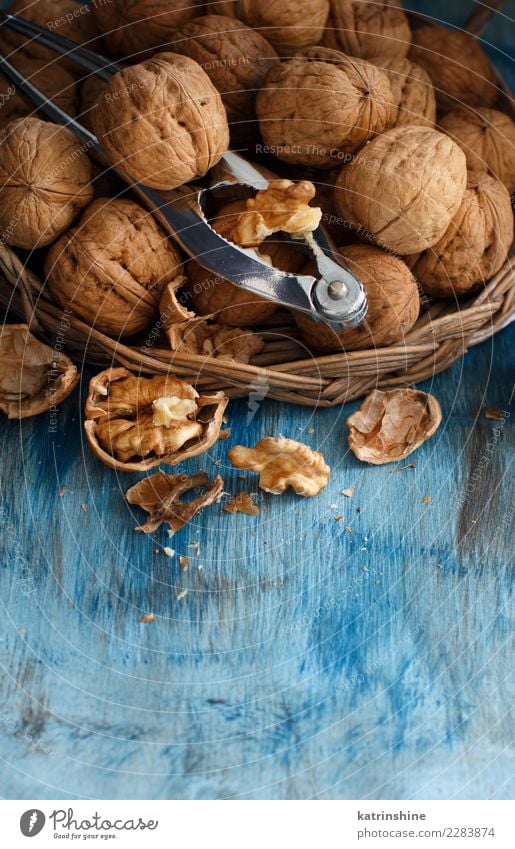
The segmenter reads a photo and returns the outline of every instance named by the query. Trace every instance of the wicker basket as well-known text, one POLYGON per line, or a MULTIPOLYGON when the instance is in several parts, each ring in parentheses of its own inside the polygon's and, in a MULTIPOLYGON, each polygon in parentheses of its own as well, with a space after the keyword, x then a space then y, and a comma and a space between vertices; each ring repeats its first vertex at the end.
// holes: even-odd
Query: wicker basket
MULTIPOLYGON (((240 397, 252 394, 309 406, 336 406, 364 395, 373 388, 387 388, 416 383, 446 369, 462 357, 469 348, 485 340, 513 320, 515 313, 515 258, 509 260, 477 297, 460 303, 438 302, 426 308, 402 344, 389 347, 340 353, 327 356, 309 356, 290 315, 285 311, 278 312, 270 324, 260 331, 265 340, 265 349, 249 365, 177 352, 161 347, 144 348, 126 345, 95 330, 52 302, 39 278, 26 267, 14 250, 0 244, 0 302, 25 320, 36 334, 69 353, 76 361, 100 367, 114 362, 135 371, 152 374, 170 371, 189 380, 204 391, 223 389, 229 397, 240 397)), ((469 20, 467 29, 477 34, 499 2, 491 2, 490 8, 483 6, 469 20)), ((502 108, 513 113, 512 101, 504 82, 499 78, 504 100, 502 108)))

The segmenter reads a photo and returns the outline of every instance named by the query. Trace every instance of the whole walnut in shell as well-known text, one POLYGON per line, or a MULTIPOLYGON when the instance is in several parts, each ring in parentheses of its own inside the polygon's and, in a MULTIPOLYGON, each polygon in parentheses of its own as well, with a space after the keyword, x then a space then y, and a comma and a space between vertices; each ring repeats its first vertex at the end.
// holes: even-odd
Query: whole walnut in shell
POLYGON ((137 65, 125 68, 111 78, 102 91, 91 119, 96 134, 114 165, 118 165, 134 179, 154 188, 172 189, 206 173, 225 153, 229 144, 229 132, 226 113, 220 95, 205 72, 195 61, 186 56, 170 53, 161 53, 137 65))
MULTIPOLYGON (((46 59, 32 58, 23 52, 19 52, 9 59, 19 72, 69 115, 75 117, 78 112, 78 98, 76 80, 62 64, 56 63, 49 64, 46 59)), ((35 114, 34 106, 0 73, 0 126, 3 127, 14 119, 35 114)))
POLYGON ((210 11, 222 15, 236 17, 251 27, 261 32, 280 54, 290 55, 294 51, 303 47, 320 43, 329 11, 329 0, 268 0, 220 0, 209 6, 210 11))
POLYGON ((323 61, 313 57, 326 55, 322 48, 314 48, 313 52, 283 62, 269 73, 266 83, 257 96, 256 105, 262 136, 270 152, 285 162, 327 169, 345 161, 371 138, 391 125, 394 115, 393 95, 386 75, 377 67, 358 58, 349 57, 332 50, 333 61, 323 61))
POLYGON ((370 142, 339 175, 335 191, 335 201, 337 209, 341 215, 380 244, 402 255, 415 253, 433 245, 441 238, 459 207, 466 187, 467 173, 465 156, 460 148, 448 137, 433 129, 421 127, 400 127, 388 131, 370 142))
POLYGON ((513 219, 510 196, 504 185, 499 181, 485 174, 471 173, 461 205, 441 239, 434 245, 419 255, 413 267, 414 272, 425 292, 434 298, 451 298, 466 294, 478 284, 483 284, 499 270, 507 258, 513 235, 513 219))
POLYGON ((228 451, 228 458, 234 467, 260 472, 259 487, 269 493, 280 495, 290 486, 298 495, 313 496, 319 493, 328 483, 331 469, 325 462, 323 455, 300 442, 282 437, 269 437, 259 441, 253 448, 234 446, 228 451))
MULTIPOLYGON (((194 260, 190 260, 186 266, 188 282, 185 287, 187 297, 197 312, 203 315, 217 314, 217 320, 222 324, 239 327, 251 326, 263 323, 277 311, 278 305, 247 292, 221 277, 211 273, 194 260)), ((302 253, 285 242, 269 237, 262 245, 261 252, 269 257, 273 265, 282 270, 297 274, 306 262, 302 253)), ((218 233, 228 239, 237 222, 240 215, 246 208, 244 201, 236 201, 224 205, 210 223, 218 233)))
POLYGON ((330 0, 330 13, 323 39, 323 43, 330 47, 339 49, 346 53, 366 59, 373 57, 394 58, 404 58, 408 52, 411 41, 411 32, 407 17, 398 0, 374 0, 370 3, 365 0, 330 0))
POLYGON ((506 114, 498 110, 487 108, 468 109, 463 108, 446 113, 440 121, 440 129, 452 138, 465 153, 468 168, 473 171, 490 174, 503 182, 511 193, 515 188, 515 122, 506 114))
POLYGON ((125 336, 146 329, 157 316, 159 303, 164 287, 181 273, 181 260, 177 251, 149 214, 137 204, 125 199, 104 199, 96 199, 84 212, 77 225, 52 246, 45 260, 45 271, 51 296, 64 308, 68 308, 94 328, 112 336, 125 336))
POLYGON ((368 311, 364 322, 356 328, 339 331, 322 322, 316 322, 301 312, 295 312, 294 317, 304 340, 309 347, 327 353, 344 350, 354 350, 386 346, 401 342, 417 320, 420 307, 419 293, 413 274, 402 260, 373 246, 361 245, 351 245, 339 249, 338 253, 345 265, 349 266, 364 285, 368 301, 368 311))
POLYGON ((191 21, 180 28, 174 38, 174 50, 198 62, 208 75, 221 95, 226 109, 232 137, 243 138, 255 133, 255 104, 256 94, 264 83, 267 74, 279 60, 276 51, 261 34, 235 18, 219 15, 207 15, 191 21))
POLYGON ((123 471, 143 471, 163 463, 174 465, 204 452, 216 442, 219 436, 227 400, 222 392, 200 396, 194 387, 170 374, 139 378, 124 368, 112 368, 102 372, 91 380, 85 408, 86 420, 84 425, 88 441, 94 453, 108 466, 123 471))
POLYGON ((491 106, 495 104, 498 94, 495 75, 490 62, 475 37, 466 32, 432 25, 414 29, 409 58, 425 69, 429 75, 435 88, 437 103, 440 110, 445 111, 464 105, 477 106, 491 106))
POLYGON ((25 324, 4 324, 0 330, 0 410, 10 419, 22 419, 36 415, 54 408, 70 394, 78 382, 79 374, 76 367, 66 356, 36 339, 25 324))
POLYGON ((128 0, 100 0, 93 3, 93 13, 100 29, 104 34, 104 42, 108 52, 116 57, 124 57, 131 58, 148 51, 156 50, 174 39, 176 29, 200 13, 203 3, 192 0, 128 0))
POLYGON ((32 117, 25 117, 12 122, 0 131, 0 232, 2 243, 29 249, 46 245, 52 242, 69 227, 78 212, 90 202, 93 196, 90 162, 79 141, 69 129, 32 117))
POLYGON ((392 91, 395 106, 397 110, 391 126, 396 127, 412 125, 434 127, 436 118, 436 99, 433 85, 429 76, 425 70, 407 58, 395 58, 379 58, 370 60, 379 67, 387 74, 392 91))

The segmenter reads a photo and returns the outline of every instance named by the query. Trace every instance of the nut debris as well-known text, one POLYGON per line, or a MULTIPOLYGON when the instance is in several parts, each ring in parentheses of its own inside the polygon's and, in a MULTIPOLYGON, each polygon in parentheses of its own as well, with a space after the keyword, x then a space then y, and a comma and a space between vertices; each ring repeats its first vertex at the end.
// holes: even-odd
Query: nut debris
POLYGON ((128 502, 139 506, 150 514, 149 520, 134 530, 146 533, 153 533, 166 521, 169 525, 172 532, 176 532, 194 517, 200 510, 216 501, 221 497, 223 490, 223 479, 218 475, 212 484, 206 472, 201 471, 189 476, 184 474, 170 475, 161 471, 140 481, 126 492, 126 497, 128 502), (206 491, 189 502, 181 502, 181 496, 185 493, 196 488, 202 489, 206 491))
POLYGON ((354 493, 355 489, 355 486, 351 486, 342 490, 341 494, 347 497, 352 497, 354 493))
POLYGON ((260 472, 259 485, 263 490, 275 494, 281 494, 290 486, 300 495, 313 496, 319 493, 328 483, 330 470, 321 453, 313 450, 305 444, 282 437, 268 437, 258 442, 254 448, 235 446, 228 453, 229 460, 235 467, 260 472))
POLYGON ((243 513, 249 515, 256 516, 260 514, 260 507, 254 503, 253 496, 249 493, 244 491, 240 491, 229 501, 224 505, 223 509, 227 512, 234 514, 235 513, 243 513))
POLYGON ((175 550, 169 547, 164 547, 163 550, 163 552, 166 556, 171 558, 172 557, 175 555, 175 550))
POLYGON ((180 555, 179 558, 179 564, 182 571, 187 571, 189 565, 190 559, 190 557, 184 555, 180 555))
POLYGON ((431 503, 432 500, 430 496, 426 495, 424 497, 423 495, 422 501, 424 504, 428 504, 431 503))
POLYGON ((490 420, 500 421, 504 419, 503 411, 497 408, 484 408, 483 411, 485 417, 490 420))
POLYGON ((148 623, 152 622, 156 620, 155 614, 151 613, 148 613, 138 618, 138 622, 141 623, 148 623))

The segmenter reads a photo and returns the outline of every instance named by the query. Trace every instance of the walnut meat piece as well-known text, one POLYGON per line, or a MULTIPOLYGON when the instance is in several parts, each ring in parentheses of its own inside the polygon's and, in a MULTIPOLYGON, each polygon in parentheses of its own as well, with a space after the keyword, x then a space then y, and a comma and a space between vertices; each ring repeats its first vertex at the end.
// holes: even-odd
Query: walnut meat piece
POLYGON ((200 396, 192 386, 173 376, 137 377, 124 368, 112 368, 100 373, 90 381, 90 389, 85 409, 86 416, 85 427, 87 439, 94 453, 108 466, 125 471, 138 471, 152 468, 162 463, 173 465, 204 452, 218 440, 227 398, 220 392, 207 396, 200 396))
POLYGON ((70 226, 77 213, 91 201, 93 193, 90 162, 79 141, 69 129, 32 117, 25 117, 8 124, 0 133, 0 231, 2 241, 7 244, 29 249, 46 245, 52 242, 70 226))
POLYGON ((401 460, 407 457, 435 433, 441 422, 442 414, 439 403, 434 396, 414 389, 396 389, 384 392, 375 389, 367 397, 360 408, 347 419, 349 429, 348 442, 350 448, 358 459, 376 465, 380 465, 401 460))
POLYGON ((424 26, 414 30, 409 58, 425 69, 431 78, 435 89, 437 104, 441 112, 464 105, 475 106, 491 106, 495 104, 498 94, 494 73, 489 60, 475 37, 463 31, 447 29, 439 26, 424 26))
POLYGON ((329 11, 329 0, 269 0, 221 0, 210 5, 210 10, 218 14, 235 17, 243 21, 249 26, 261 32, 280 54, 290 55, 294 51, 307 46, 316 44, 321 40, 329 11))
POLYGON ((291 439, 269 437, 259 441, 254 448, 235 446, 228 452, 229 461, 237 468, 260 472, 259 485, 263 490, 275 494, 281 494, 291 486, 298 495, 313 496, 319 493, 328 483, 330 471, 321 453, 313 450, 306 445, 291 439))
POLYGON ((254 501, 251 494, 244 491, 240 491, 229 501, 224 506, 223 510, 232 514, 239 513, 255 516, 260 515, 260 508, 254 501))
POLYGON ((126 492, 126 498, 129 503, 137 505, 150 514, 149 520, 134 530, 146 533, 153 533, 166 521, 173 533, 177 532, 203 508, 218 501, 223 493, 223 480, 219 474, 211 484, 207 474, 201 471, 191 475, 179 474, 171 475, 160 471, 140 481, 126 492), (187 492, 204 488, 205 492, 188 502, 181 501, 181 496, 187 492))
POLYGON ((87 323, 106 334, 125 336, 146 329, 156 317, 161 295, 166 284, 180 275, 182 267, 178 252, 157 225, 151 215, 137 204, 126 199, 112 200, 101 198, 90 204, 77 225, 52 246, 45 260, 45 270, 51 295, 64 308, 69 308, 87 323))
POLYGON ((229 132, 226 113, 220 95, 203 69, 189 57, 171 53, 160 53, 144 62, 124 69, 112 77, 101 92, 96 108, 91 114, 91 120, 96 134, 114 165, 120 167, 134 179, 156 189, 172 189, 206 173, 226 153, 229 143, 229 132))
MULTIPOLYGON (((310 52, 284 62, 270 72, 264 86, 257 95, 256 107, 261 133, 271 152, 285 162, 326 169, 338 165, 346 156, 359 150, 367 141, 391 125, 394 115, 393 95, 387 76, 377 67, 358 58, 349 57, 337 52, 333 62, 311 57, 310 52)), ((315 47, 313 57, 325 54, 315 47)))
MULTIPOLYGON (((9 59, 18 71, 69 115, 75 117, 78 112, 78 99, 76 81, 66 68, 60 64, 53 62, 49 65, 46 59, 33 58, 20 51, 9 59)), ((34 106, 20 94, 12 84, 0 73, 0 127, 3 127, 17 118, 34 115, 34 106)))
POLYGON ((4 324, 0 331, 0 410, 10 419, 24 419, 47 411, 61 403, 72 391, 78 382, 79 374, 75 366, 66 356, 36 339, 25 324, 9 325, 4 324))
POLYGON ((442 236, 459 207, 466 187, 467 173, 465 156, 462 151, 451 139, 435 130, 421 127, 400 127, 388 131, 372 141, 339 174, 335 192, 335 201, 338 212, 353 225, 363 228, 380 244, 402 255, 418 252, 435 244, 442 236))
POLYGON ((243 138, 255 133, 255 103, 256 93, 263 85, 267 74, 279 61, 276 51, 261 34, 235 18, 219 15, 208 15, 194 19, 181 27, 174 37, 174 50, 195 60, 205 71, 221 95, 227 112, 232 138, 243 138))
POLYGON ((379 67, 387 74, 392 91, 395 106, 397 110, 391 126, 395 127, 416 125, 434 128, 436 117, 436 99, 433 85, 429 76, 425 70, 407 58, 396 58, 374 58, 370 60, 379 67))
POLYGON ((515 188, 515 122, 506 114, 498 110, 487 108, 468 109, 464 108, 446 113, 440 121, 440 129, 452 138, 465 153, 468 168, 479 173, 487 173, 503 182, 511 193, 515 188))
MULTIPOLYGON (((185 287, 186 295, 197 313, 204 315, 216 315, 218 322, 229 326, 242 327, 258 325, 264 322, 278 310, 277 304, 258 297, 236 286, 218 275, 213 274, 191 259, 186 266, 188 282, 185 287)), ((261 252, 269 257, 273 265, 281 270, 298 273, 306 262, 301 252, 284 242, 269 237, 262 245, 261 252)), ((246 207, 244 201, 236 201, 225 205, 219 210, 215 219, 210 222, 214 229, 228 240, 240 214, 246 207)))
POLYGON ((408 266, 400 259, 373 246, 361 245, 351 245, 339 249, 338 254, 363 283, 367 294, 368 310, 365 322, 353 329, 338 331, 321 322, 316 322, 302 312, 295 312, 294 317, 301 331, 303 339, 310 348, 326 353, 344 350, 354 350, 378 347, 401 343, 418 318, 420 306, 420 300, 416 281, 408 266))
POLYGON ((127 0, 99 0, 92 4, 95 18, 100 29, 104 34, 104 42, 108 52, 116 57, 134 57, 141 53, 157 49, 174 39, 176 29, 200 13, 203 3, 192 0, 132 0, 128 4, 127 0))
POLYGON ((466 191, 460 207, 443 236, 435 245, 420 254, 412 268, 425 293, 436 298, 454 298, 467 294, 477 286, 483 284, 499 270, 507 258, 513 235, 513 218, 510 196, 505 186, 499 181, 485 174, 471 173, 466 191))
POLYGON ((281 231, 296 237, 301 237, 312 232, 318 228, 322 215, 322 209, 309 206, 309 202, 315 197, 316 191, 315 186, 309 181, 292 182, 291 180, 284 179, 271 181, 266 189, 258 191, 255 197, 246 200, 246 209, 239 215, 238 220, 230 235, 230 240, 244 247, 259 247, 269 236, 281 231))
POLYGON ((264 347, 264 340, 260 335, 237 327, 229 327, 216 323, 196 320, 188 323, 171 325, 166 331, 172 350, 182 353, 190 353, 195 355, 248 364, 264 347))
POLYGON ((402 9, 399 0, 374 0, 370 3, 365 0, 330 0, 330 13, 323 39, 323 43, 332 48, 339 49, 346 53, 366 59, 373 57, 392 58, 404 58, 408 52, 411 41, 411 30, 405 13, 402 9))

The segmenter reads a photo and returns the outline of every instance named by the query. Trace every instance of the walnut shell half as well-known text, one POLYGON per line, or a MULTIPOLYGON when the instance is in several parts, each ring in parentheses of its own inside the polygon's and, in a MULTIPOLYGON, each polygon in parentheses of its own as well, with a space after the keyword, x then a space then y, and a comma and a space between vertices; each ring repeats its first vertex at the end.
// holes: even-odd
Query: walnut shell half
POLYGON ((405 459, 435 433, 441 422, 442 416, 440 405, 435 397, 418 390, 410 389, 395 389, 390 391, 373 390, 366 398, 360 408, 347 419, 349 429, 348 442, 350 448, 358 459, 376 465, 380 465, 405 459))
POLYGON ((452 138, 465 153, 468 168, 473 171, 490 174, 503 182, 511 193, 515 188, 515 122, 506 114, 495 109, 485 108, 470 109, 464 108, 446 113, 440 121, 440 129, 452 138))
POLYGON ((290 485, 298 495, 313 496, 317 494, 328 484, 330 469, 320 452, 314 451, 306 445, 291 439, 269 437, 259 441, 254 448, 235 446, 228 451, 228 459, 237 468, 260 472, 259 483, 260 488, 273 494, 282 494, 290 485))
POLYGON ((370 2, 359 0, 330 0, 330 13, 323 39, 323 43, 332 48, 340 49, 346 53, 366 59, 376 56, 386 58, 404 58, 408 52, 411 42, 411 32, 407 17, 398 0, 374 0, 370 2))
POLYGON ((110 368, 91 379, 85 408, 86 420, 84 425, 88 441, 94 453, 108 466, 123 471, 144 471, 163 463, 174 465, 204 452, 218 440, 223 420, 223 415, 229 399, 221 392, 201 397, 191 385, 171 375, 161 375, 150 377, 137 377, 124 368, 110 368))
POLYGON ((0 330, 0 409, 10 419, 24 419, 47 411, 55 407, 69 395, 77 384, 80 376, 74 364, 63 354, 36 339, 25 324, 5 324, 0 330))

